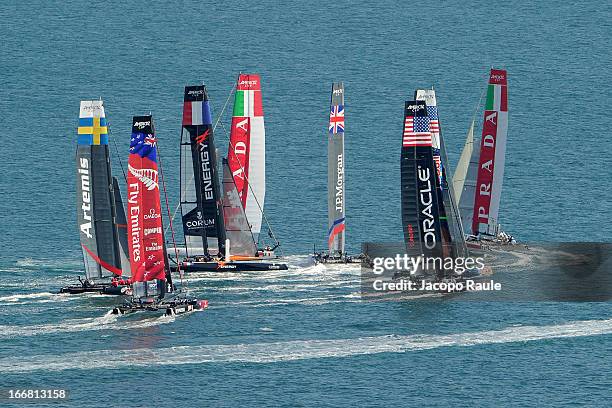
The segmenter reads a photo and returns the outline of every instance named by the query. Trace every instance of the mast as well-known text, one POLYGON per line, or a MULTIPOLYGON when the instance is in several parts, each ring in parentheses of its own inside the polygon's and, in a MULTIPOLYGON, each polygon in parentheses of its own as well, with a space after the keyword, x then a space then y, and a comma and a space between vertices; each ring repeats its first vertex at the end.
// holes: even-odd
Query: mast
POLYGON ((81 101, 80 110, 76 156, 77 172, 77 217, 81 245, 83 253, 86 276, 89 280, 122 274, 118 232, 116 226, 115 200, 111 170, 108 142, 108 132, 103 101, 81 101))
POLYGON ((211 248, 217 249, 220 254, 224 254, 225 240, 225 230, 221 202, 221 194, 218 175, 217 152, 214 143, 211 112, 206 87, 202 85, 185 87, 181 139, 181 207, 184 237, 188 256, 208 254, 211 248))
POLYGON ((432 149, 432 135, 430 131, 430 124, 425 101, 407 101, 405 105, 403 138, 400 169, 401 173, 401 196, 402 218, 404 237, 408 254, 413 256, 422 254, 427 257, 442 257, 441 235, 438 202, 439 190, 436 186, 437 172, 432 149))
POLYGON ((155 136, 152 116, 133 116, 133 120, 128 167, 128 231, 129 251, 134 295, 138 297, 147 296, 164 296, 166 289, 166 261, 167 257, 164 244, 160 197, 157 157, 157 140, 155 136))
POLYGON ((265 195, 265 132, 260 75, 254 74, 240 74, 238 78, 234 103, 228 155, 228 163, 233 175, 235 184, 253 234, 257 239, 261 230, 265 195))
POLYGON ((483 120, 483 125, 475 195, 471 229, 474 236, 482 233, 495 234, 497 230, 499 208, 505 163, 505 156, 508 122, 507 85, 507 71, 492 68, 490 74, 483 120))
POLYGON ((328 246, 329 254, 333 256, 343 255, 345 248, 345 183, 344 136, 344 87, 342 82, 332 84, 330 111, 330 117, 328 137, 328 246))

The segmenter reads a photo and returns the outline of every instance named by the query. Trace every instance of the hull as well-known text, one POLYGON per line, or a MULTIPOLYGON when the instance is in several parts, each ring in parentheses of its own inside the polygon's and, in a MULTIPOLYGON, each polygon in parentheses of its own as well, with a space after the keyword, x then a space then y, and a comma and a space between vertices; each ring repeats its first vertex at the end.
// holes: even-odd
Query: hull
POLYGON ((198 310, 202 310, 208 307, 208 300, 200 300, 193 298, 176 298, 171 300, 163 300, 160 302, 145 303, 134 301, 129 302, 112 310, 112 314, 118 315, 122 315, 137 312, 161 312, 167 316, 172 316, 186 313, 198 310))
POLYGON ((362 260, 361 256, 349 256, 345 255, 339 256, 331 256, 327 254, 316 253, 312 256, 316 264, 320 263, 327 264, 361 264, 362 260))
POLYGON ((83 284, 66 286, 60 289, 59 293, 70 294, 96 293, 100 294, 116 296, 124 295, 129 288, 125 286, 114 286, 110 284, 104 283, 90 283, 86 285, 83 284))
POLYGON ((287 270, 288 268, 287 264, 283 263, 256 261, 235 261, 229 262, 207 261, 194 261, 190 262, 183 262, 181 265, 181 270, 185 272, 205 272, 228 271, 234 271, 238 272, 243 271, 260 271, 283 270, 287 270))

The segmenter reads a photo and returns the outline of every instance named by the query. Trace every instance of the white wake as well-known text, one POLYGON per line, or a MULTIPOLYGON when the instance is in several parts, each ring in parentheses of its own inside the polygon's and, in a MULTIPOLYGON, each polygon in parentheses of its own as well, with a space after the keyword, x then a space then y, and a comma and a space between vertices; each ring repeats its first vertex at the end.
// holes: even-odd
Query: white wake
POLYGON ((301 340, 282 342, 224 345, 181 346, 166 348, 145 348, 129 350, 106 350, 71 353, 67 355, 42 355, 25 357, 21 356, 0 359, 0 373, 15 373, 41 370, 54 371, 73 369, 116 369, 129 366, 152 366, 235 362, 250 363, 269 363, 307 359, 328 358, 345 358, 353 356, 386 353, 400 353, 444 347, 463 347, 490 344, 496 344, 612 334, 612 319, 606 320, 578 321, 552 326, 519 326, 498 330, 442 335, 395 335, 329 340, 301 340))

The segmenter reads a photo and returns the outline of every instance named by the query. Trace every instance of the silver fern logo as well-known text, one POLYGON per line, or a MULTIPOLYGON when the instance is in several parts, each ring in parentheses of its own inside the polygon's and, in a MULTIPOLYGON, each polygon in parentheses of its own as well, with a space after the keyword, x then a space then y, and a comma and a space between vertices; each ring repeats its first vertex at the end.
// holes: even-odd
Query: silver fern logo
POLYGON ((158 171, 151 169, 136 169, 129 165, 128 164, 128 169, 131 174, 136 177, 139 181, 143 183, 145 187, 149 190, 154 190, 152 189, 158 188, 158 171))

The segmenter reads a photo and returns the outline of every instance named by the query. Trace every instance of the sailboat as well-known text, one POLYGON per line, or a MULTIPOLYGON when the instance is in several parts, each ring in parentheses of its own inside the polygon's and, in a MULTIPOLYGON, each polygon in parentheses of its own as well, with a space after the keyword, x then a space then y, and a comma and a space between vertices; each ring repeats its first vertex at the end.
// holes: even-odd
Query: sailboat
POLYGON ((127 291, 127 279, 130 275, 129 263, 127 259, 127 237, 125 213, 117 180, 112 174, 110 161, 108 127, 102 100, 81 101, 77 139, 76 161, 77 185, 77 218, 85 271, 85 280, 79 279, 80 284, 67 286, 60 289, 60 293, 78 294, 88 292, 95 292, 119 296, 127 291))
POLYGON ((260 89, 258 97, 254 95, 253 80, 260 81, 256 78, 246 80, 246 85, 239 80, 236 98, 228 158, 223 160, 223 193, 219 181, 217 151, 215 147, 211 113, 206 86, 186 86, 184 97, 181 144, 181 207, 186 257, 179 264, 186 271, 254 271, 287 269, 287 264, 267 261, 274 258, 273 248, 258 249, 256 243, 261 228, 263 215, 262 209, 265 192, 265 149, 260 89), (255 100, 259 106, 254 109, 255 100), (245 92, 245 87, 252 90, 245 92))
POLYGON ((345 131, 344 86, 342 82, 332 84, 328 133, 328 234, 327 238, 328 244, 328 253, 317 252, 315 248, 313 257, 316 263, 357 263, 361 261, 360 256, 355 257, 349 256, 345 253, 345 232, 346 227, 345 210, 345 186, 346 180, 345 171, 344 137, 345 131))
MULTIPOLYGON (((434 90, 417 90, 415 100, 405 102, 400 172, 401 176, 401 204, 402 222, 406 254, 412 257, 436 258, 441 259, 463 257, 467 255, 461 231, 457 229, 456 209, 446 177, 446 155, 443 147, 434 90)), ((428 276, 435 280, 454 279, 458 278, 452 269, 447 271, 442 267, 432 270, 419 270, 415 276, 428 276)))
POLYGON ((505 163, 505 158, 508 124, 507 74, 506 70, 492 68, 490 72, 483 116, 482 136, 478 139, 474 139, 474 130, 475 120, 472 121, 461 156, 453 177, 453 182, 455 198, 458 203, 463 227, 468 237, 468 244, 473 247, 480 247, 482 242, 493 243, 513 243, 513 238, 501 230, 499 222, 499 209, 505 163))
POLYGON ((132 272, 131 285, 131 297, 124 305, 113 309, 113 314, 122 314, 142 310, 163 311, 168 315, 173 315, 207 307, 207 302, 198 300, 177 289, 173 283, 164 236, 160 198, 157 141, 154 130, 153 119, 151 115, 133 117, 127 180, 128 208, 128 234, 130 267, 132 272))

